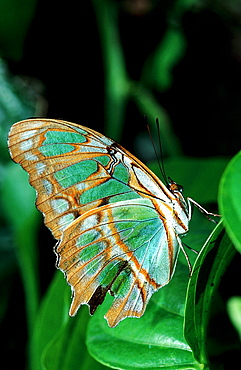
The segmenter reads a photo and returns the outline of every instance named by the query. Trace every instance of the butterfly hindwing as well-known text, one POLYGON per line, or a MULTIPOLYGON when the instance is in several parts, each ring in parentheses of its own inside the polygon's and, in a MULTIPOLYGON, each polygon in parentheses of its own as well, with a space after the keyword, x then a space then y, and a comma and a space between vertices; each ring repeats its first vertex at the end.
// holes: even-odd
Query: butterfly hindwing
POLYGON ((58 257, 58 266, 66 275, 67 280, 72 287, 73 293, 73 300, 70 311, 71 316, 75 314, 80 305, 84 303, 89 304, 92 314, 103 299, 109 290, 115 298, 112 307, 106 315, 109 326, 115 326, 119 321, 128 316, 137 317, 142 315, 151 296, 158 288, 167 284, 171 277, 175 264, 179 248, 175 243, 170 247, 163 223, 158 216, 153 204, 150 199, 137 199, 108 205, 87 212, 77 220, 67 227, 63 234, 62 239, 56 250, 58 257), (163 269, 163 260, 166 265, 163 269))

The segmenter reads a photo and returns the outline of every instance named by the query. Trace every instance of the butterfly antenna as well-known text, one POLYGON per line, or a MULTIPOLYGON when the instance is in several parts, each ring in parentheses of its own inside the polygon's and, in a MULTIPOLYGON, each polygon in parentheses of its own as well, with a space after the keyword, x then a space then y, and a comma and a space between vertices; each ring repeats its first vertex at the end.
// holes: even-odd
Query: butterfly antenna
POLYGON ((155 154, 156 158, 158 162, 159 167, 162 174, 162 169, 159 162, 157 151, 154 141, 152 136, 150 127, 146 116, 144 116, 144 121, 145 119, 147 129, 148 131, 149 137, 151 141, 155 154))
POLYGON ((156 119, 156 123, 158 135, 158 138, 160 147, 161 157, 161 162, 159 159, 156 147, 153 139, 146 115, 144 118, 148 132, 155 154, 158 164, 160 171, 164 180, 167 185, 168 183, 168 181, 164 168, 163 153, 161 144, 161 140, 159 122, 157 117, 156 119))
POLYGON ((160 126, 158 118, 156 118, 156 125, 158 137, 159 144, 161 156, 160 154, 160 161, 158 161, 160 170, 163 177, 167 185, 169 183, 168 179, 166 175, 164 163, 163 156, 162 140, 161 139, 160 126))

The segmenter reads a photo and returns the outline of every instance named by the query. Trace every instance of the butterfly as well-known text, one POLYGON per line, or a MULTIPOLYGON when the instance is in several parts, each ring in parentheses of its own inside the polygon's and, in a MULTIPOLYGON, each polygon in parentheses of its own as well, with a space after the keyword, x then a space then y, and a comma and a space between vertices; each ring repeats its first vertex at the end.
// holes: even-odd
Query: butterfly
POLYGON ((166 185, 139 160, 120 145, 111 139, 89 128, 61 120, 45 119, 28 119, 14 124, 11 128, 8 140, 10 153, 13 160, 21 165, 29 174, 29 182, 37 191, 36 206, 44 214, 44 221, 57 241, 55 251, 57 258, 56 267, 63 272, 72 291, 72 301, 69 313, 73 317, 82 304, 88 304, 91 316, 103 301, 108 291, 115 299, 105 316, 110 327, 114 327, 126 317, 141 317, 153 293, 168 283, 173 276, 179 251, 182 247, 181 237, 187 233, 191 215, 190 198, 184 199, 181 186, 170 179, 166 185))

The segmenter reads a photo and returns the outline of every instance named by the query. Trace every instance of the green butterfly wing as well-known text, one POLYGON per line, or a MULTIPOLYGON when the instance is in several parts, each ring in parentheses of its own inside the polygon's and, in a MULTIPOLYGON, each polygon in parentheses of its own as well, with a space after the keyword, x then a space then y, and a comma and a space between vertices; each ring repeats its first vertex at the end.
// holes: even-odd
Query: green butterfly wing
POLYGON ((162 286, 166 285, 171 278, 179 250, 178 241, 174 229, 166 233, 163 222, 159 217, 150 199, 137 199, 108 205, 88 212, 70 225, 64 232, 62 239, 55 252, 59 255, 58 266, 65 272, 67 279, 73 290, 73 299, 69 314, 74 315, 82 303, 90 304, 90 310, 92 314, 100 303, 101 304, 108 290, 116 298, 106 316, 109 326, 113 327, 126 317, 141 317, 152 294, 162 286), (169 240, 174 241, 170 246, 169 240))
POLYGON ((106 316, 110 326, 116 326, 119 321, 128 316, 142 316, 149 299, 155 290, 168 283, 173 273, 180 244, 179 235, 188 232, 188 213, 187 206, 180 192, 170 190, 140 161, 114 141, 88 128, 67 122, 47 119, 34 119, 19 122, 12 126, 9 136, 9 149, 13 160, 21 165, 29 174, 29 182, 37 191, 36 207, 44 214, 45 223, 59 242, 56 248, 58 258, 57 267, 63 271, 73 291, 73 300, 69 314, 74 315, 81 304, 88 303, 92 314, 103 300, 108 290, 116 298, 106 316))

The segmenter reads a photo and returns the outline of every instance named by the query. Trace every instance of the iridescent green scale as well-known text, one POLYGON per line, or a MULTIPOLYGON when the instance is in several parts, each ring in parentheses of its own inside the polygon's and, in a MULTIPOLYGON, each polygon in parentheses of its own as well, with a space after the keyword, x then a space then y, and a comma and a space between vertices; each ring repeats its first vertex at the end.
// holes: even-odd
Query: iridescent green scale
POLYGON ((188 231, 188 225, 190 217, 190 208, 185 201, 177 184, 171 180, 167 187, 140 161, 114 141, 86 127, 63 121, 47 119, 30 119, 13 124, 9 136, 9 149, 13 160, 21 165, 29 174, 29 182, 37 191, 36 207, 44 214, 44 221, 58 241, 55 250, 57 257, 57 267, 63 271, 73 291, 73 298, 69 315, 74 316, 81 304, 89 304, 91 315, 104 299, 107 292, 114 296, 114 301, 106 315, 109 326, 113 327, 126 317, 139 317, 144 313, 147 303, 154 292, 169 282, 173 274, 181 244, 180 236, 188 231))

